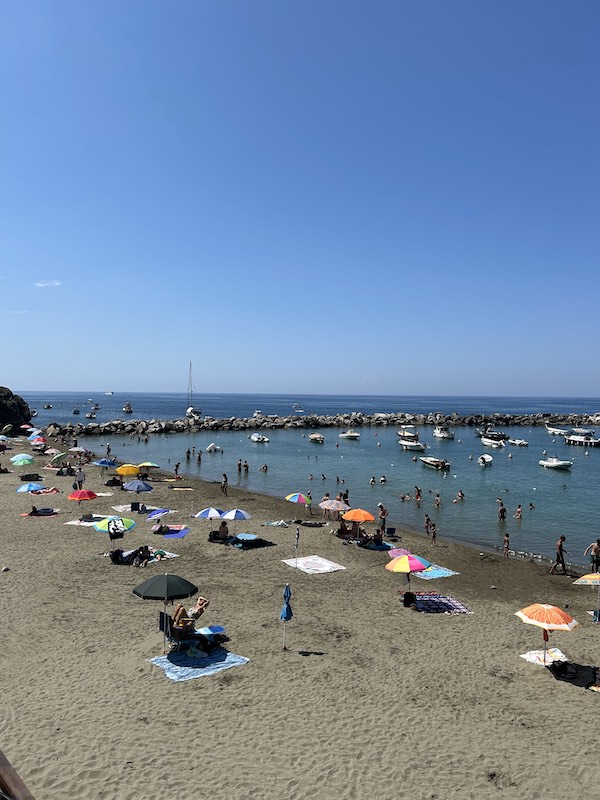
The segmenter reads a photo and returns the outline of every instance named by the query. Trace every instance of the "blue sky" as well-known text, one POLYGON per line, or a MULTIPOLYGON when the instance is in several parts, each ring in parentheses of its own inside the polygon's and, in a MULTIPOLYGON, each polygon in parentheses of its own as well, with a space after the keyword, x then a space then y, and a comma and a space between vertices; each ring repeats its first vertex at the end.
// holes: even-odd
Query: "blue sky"
POLYGON ((599 4, 593 0, 428 1, 248 0, 156 2, 152 0, 40 0, 4 3, 0 33, 0 154, 0 285, 3 326, 0 384, 22 390, 186 391, 191 359, 196 392, 600 396, 597 311, 599 281, 599 4))

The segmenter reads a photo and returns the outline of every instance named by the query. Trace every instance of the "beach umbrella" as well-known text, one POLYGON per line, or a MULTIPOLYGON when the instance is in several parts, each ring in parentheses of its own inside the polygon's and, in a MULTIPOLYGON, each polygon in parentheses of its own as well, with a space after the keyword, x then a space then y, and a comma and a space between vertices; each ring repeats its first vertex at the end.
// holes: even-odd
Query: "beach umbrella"
POLYGON ((95 523, 94 524, 94 528, 99 531, 113 533, 124 532, 132 529, 136 524, 134 520, 129 518, 124 518, 116 516, 109 516, 95 523))
POLYGON ((24 493, 41 490, 45 488, 42 484, 36 483, 26 483, 19 486, 16 490, 16 492, 24 493))
POLYGON ((66 458, 68 454, 63 452, 56 452, 56 454, 50 459, 49 464, 50 465, 54 465, 55 463, 59 463, 66 458))
POLYGON ((20 426, 18 426, 22 429, 29 429, 34 427, 30 424, 25 423, 20 426))
MULTIPOLYGON (((177 575, 166 573, 151 577, 133 589, 133 593, 137 596, 145 600, 158 600, 164 602, 164 613, 167 614, 166 608, 168 603, 172 603, 175 600, 187 598, 198 592, 198 588, 186 579, 177 575)), ((163 650, 166 651, 166 633, 164 633, 163 642, 163 650)))
POLYGON ((293 613, 290 603, 290 601, 292 594, 289 584, 286 584, 283 592, 284 602, 283 607, 280 614, 280 618, 283 622, 283 650, 287 650, 286 643, 286 623, 292 619, 293 613))
POLYGON ((222 519, 229 520, 233 520, 237 522, 237 520, 247 520, 251 518, 250 514, 238 508, 234 508, 222 514, 222 519))
POLYGON ((93 464, 94 465, 99 466, 105 468, 107 468, 115 466, 116 462, 116 461, 109 459, 104 458, 97 461, 92 462, 93 464))
POLYGON ((222 518, 224 512, 220 509, 212 507, 208 507, 203 509, 199 512, 193 515, 196 518, 209 519, 209 520, 222 518))
POLYGON ((84 447, 80 446, 75 446, 71 448, 69 448, 69 452, 82 454, 92 452, 90 451, 84 447))
POLYGON ((407 574, 409 588, 410 590, 410 574, 413 572, 419 572, 431 566, 431 562, 424 558, 413 554, 406 554, 394 558, 384 566, 389 571, 403 573, 407 574))
POLYGON ((166 508, 157 508, 149 512, 146 517, 147 521, 152 521, 160 518, 168 514, 172 513, 170 509, 166 508))
POLYGON ((27 438, 29 441, 33 441, 34 439, 38 438, 41 433, 41 429, 33 429, 29 431, 29 434, 27 438))
POLYGON ((60 454, 58 453, 62 452, 55 448, 51 447, 52 448, 48 448, 44 451, 44 455, 52 456, 55 455, 60 454))
POLYGON ((140 468, 157 468, 160 466, 154 462, 146 461, 141 463, 137 466, 140 468))
POLYGON ((118 475, 125 476, 130 476, 139 475, 140 469, 137 465, 131 464, 125 464, 118 467, 115 471, 118 475))
POLYGON ((298 493, 293 493, 286 496, 285 498, 287 501, 299 504, 307 504, 307 499, 305 495, 301 493, 297 492, 298 493))
POLYGON ((597 608, 594 614, 594 622, 598 622, 600 615, 600 573, 591 573, 582 576, 574 581, 574 585, 585 585, 596 586, 598 589, 597 604, 597 608))
POLYGON ((90 490, 76 490, 68 495, 67 499, 75 501, 80 502, 94 499, 97 497, 96 493, 90 490))
POLYGON ((370 521, 374 521, 375 517, 369 512, 365 510, 360 508, 355 508, 357 509, 352 509, 344 513, 342 517, 344 520, 353 522, 355 521, 359 523, 370 521))
POLYGON ((548 632, 553 630, 572 631, 579 623, 562 609, 556 606, 540 603, 536 603, 514 613, 524 622, 542 628, 544 632, 543 636, 544 642, 544 666, 546 661, 546 652, 548 637, 548 632))
POLYGON ((319 507, 325 510, 329 511, 340 512, 344 512, 350 510, 350 506, 345 503, 341 501, 335 500, 327 500, 319 503, 319 507))
POLYGON ((143 481, 139 480, 134 480, 124 484, 123 488, 128 491, 132 491, 137 493, 153 491, 153 487, 147 483, 143 481))
POLYGON ((13 462, 18 459, 24 458, 28 458, 32 460, 33 460, 33 458, 30 454, 26 453, 19 453, 14 455, 9 459, 13 462))
POLYGON ((34 460, 32 456, 27 456, 21 455, 23 456, 14 457, 10 459, 14 466, 23 466, 32 464, 34 460))

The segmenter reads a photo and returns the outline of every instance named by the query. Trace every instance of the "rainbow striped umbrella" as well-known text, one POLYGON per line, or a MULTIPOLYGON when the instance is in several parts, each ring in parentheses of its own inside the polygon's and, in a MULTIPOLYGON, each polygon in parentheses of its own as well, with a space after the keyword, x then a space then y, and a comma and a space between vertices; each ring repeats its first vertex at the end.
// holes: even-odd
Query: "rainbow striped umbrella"
POLYGON ((307 504, 308 501, 306 496, 304 494, 297 492, 298 493, 293 493, 286 496, 285 499, 290 502, 301 504, 307 504))
POLYGON ((398 556, 387 563, 385 567, 388 571, 408 574, 408 584, 410 590, 410 573, 426 570, 432 563, 422 557, 410 554, 398 556))

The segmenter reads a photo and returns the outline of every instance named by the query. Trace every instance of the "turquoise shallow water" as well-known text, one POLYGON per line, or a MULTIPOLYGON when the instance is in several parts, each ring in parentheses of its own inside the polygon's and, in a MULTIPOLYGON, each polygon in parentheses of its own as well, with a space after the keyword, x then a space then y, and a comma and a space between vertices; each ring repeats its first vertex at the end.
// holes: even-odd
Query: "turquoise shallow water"
MULTIPOLYGON (((269 444, 254 444, 241 432, 183 434, 152 437, 147 444, 127 437, 111 437, 112 453, 124 461, 154 460, 166 469, 181 461, 181 472, 217 482, 226 471, 230 484, 281 497, 296 491, 312 491, 315 507, 326 491, 333 495, 348 488, 351 504, 375 512, 377 501, 387 504, 392 524, 422 530, 425 512, 437 523, 440 536, 498 548, 507 529, 513 550, 551 557, 558 534, 565 533, 571 562, 584 565, 583 550, 598 535, 600 471, 600 449, 571 448, 539 427, 502 428, 510 435, 530 441, 528 447, 507 446, 502 450, 485 450, 472 427, 457 428, 455 441, 438 441, 432 437, 431 426, 420 428, 420 438, 432 446, 427 453, 449 459, 453 465, 446 477, 413 461, 413 453, 400 449, 395 427, 361 428, 360 442, 338 440, 339 429, 323 429, 325 445, 309 444, 307 430, 268 430, 269 444), (544 452, 576 460, 569 472, 547 470, 537 465, 544 452), (194 457, 186 461, 186 448, 203 449, 213 440, 223 448, 223 453, 209 454, 204 451, 200 467, 194 457), (414 501, 400 502, 400 494, 414 495, 415 484, 422 488, 423 500, 419 509, 414 501), (497 498, 502 498, 508 511, 506 524, 497 523, 497 498), (485 451, 494 458, 491 468, 479 468, 475 459, 485 451), (249 461, 248 475, 237 475, 237 458, 249 461), (518 503, 523 505, 523 518, 520 522, 512 518, 518 503), (432 500, 438 491, 442 500, 441 508, 435 511, 432 500), (465 494, 465 501, 452 502, 460 488, 465 494), (372 474, 378 480, 374 487, 368 483, 372 474), (266 463, 269 468, 265 474, 257 468, 266 463), (388 482, 378 483, 383 474, 388 482)), ((242 395, 205 396, 195 403, 215 417, 250 416, 256 407, 267 413, 291 414, 294 401, 308 413, 340 413, 348 410, 429 412, 460 413, 595 413, 600 407, 600 400, 510 398, 333 398, 242 395)), ((63 421, 73 422, 72 406, 81 401, 82 415, 89 397, 98 401, 106 419, 124 418, 120 410, 126 398, 134 405, 133 418, 172 418, 184 415, 186 399, 184 395, 137 395, 102 397, 84 393, 76 396, 23 392, 24 398, 40 409, 36 422, 42 425, 64 413, 63 421), (43 402, 53 403, 53 410, 42 411, 43 402)), ((88 439, 99 452, 107 442, 88 439)), ((290 517, 304 510, 290 507, 290 517)))

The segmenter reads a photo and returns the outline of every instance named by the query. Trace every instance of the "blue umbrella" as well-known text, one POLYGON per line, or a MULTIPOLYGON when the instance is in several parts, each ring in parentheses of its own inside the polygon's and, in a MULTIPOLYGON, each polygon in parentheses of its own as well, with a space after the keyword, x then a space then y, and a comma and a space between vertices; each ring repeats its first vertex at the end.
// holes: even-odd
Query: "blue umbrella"
POLYGON ((36 483, 25 483, 20 486, 15 490, 18 492, 26 492, 24 493, 41 490, 45 488, 42 484, 36 483))
POLYGON ((222 519, 227 520, 234 520, 236 521, 240 519, 246 520, 251 518, 250 514, 238 508, 234 508, 222 514, 222 519))
POLYGON ((149 512, 146 518, 149 521, 155 520, 160 518, 172 512, 167 508, 159 508, 153 510, 149 512))
POLYGON ((117 462, 114 460, 104 458, 97 461, 92 462, 94 465, 106 468, 115 466, 117 462))
POLYGON ((293 618, 293 612, 290 603, 292 593, 289 584, 286 584, 283 592, 284 604, 279 619, 283 621, 283 649, 286 650, 286 623, 293 618))
POLYGON ((152 486, 145 482, 140 480, 134 480, 124 484, 123 488, 128 491, 132 491, 137 493, 144 492, 148 492, 153 490, 152 486))
POLYGON ((208 507, 203 509, 199 512, 192 516, 196 518, 213 519, 218 519, 222 518, 224 512, 220 509, 212 507, 208 507))

